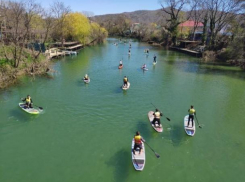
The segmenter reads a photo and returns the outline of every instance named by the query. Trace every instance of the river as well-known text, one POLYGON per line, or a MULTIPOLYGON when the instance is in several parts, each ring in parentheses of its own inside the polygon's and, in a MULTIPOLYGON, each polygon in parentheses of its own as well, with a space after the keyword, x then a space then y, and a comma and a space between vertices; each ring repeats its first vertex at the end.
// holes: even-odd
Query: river
POLYGON ((245 181, 245 176, 242 172, 245 168, 245 127, 244 123, 245 93, 245 73, 238 68, 208 64, 201 64, 199 60, 184 54, 153 47, 143 43, 132 42, 132 55, 128 57, 129 44, 114 45, 115 39, 109 38, 105 44, 86 48, 80 51, 77 57, 66 57, 54 62, 53 68, 58 72, 51 73, 49 77, 22 77, 19 84, 0 92, 0 182, 7 182, 112 182, 153 181, 158 182, 167 181, 202 182, 240 182, 245 181), (134 171, 131 160, 131 140, 138 129, 148 143, 161 157, 157 159, 153 153, 146 145, 146 165, 142 172, 134 171), (202 127, 197 129, 194 137, 187 136, 183 128, 183 119, 192 103, 197 111, 197 118, 202 127), (163 133, 156 133, 149 124, 147 113, 155 108, 150 103, 155 104, 171 121, 161 118, 164 129, 163 133), (30 115, 22 111, 18 106, 21 98, 27 95, 31 95, 35 104, 44 108, 43 113, 37 116, 30 115), (124 75, 127 75, 131 84, 130 89, 123 92, 121 87, 124 75), (87 86, 81 80, 85 73, 89 74, 91 81, 87 86), (118 70, 118 63, 121 58, 125 66, 122 70, 118 70), (152 64, 154 53, 157 57, 158 62, 154 67, 152 64), (140 68, 145 62, 149 70, 144 72, 140 68), (148 57, 143 53, 145 48, 150 48, 150 53, 148 57))

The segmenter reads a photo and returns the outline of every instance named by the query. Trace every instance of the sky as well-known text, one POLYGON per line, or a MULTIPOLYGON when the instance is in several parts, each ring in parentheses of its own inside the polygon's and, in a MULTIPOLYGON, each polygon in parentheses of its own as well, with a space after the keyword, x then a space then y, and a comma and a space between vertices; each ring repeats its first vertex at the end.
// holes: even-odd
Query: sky
MULTIPOLYGON (((85 11, 89 11, 94 13, 94 15, 112 14, 126 12, 130 12, 138 10, 153 10, 160 9, 161 7, 159 3, 159 0, 59 0, 57 1, 63 2, 66 6, 70 6, 71 10, 74 11, 80 12, 85 11)), ((43 7, 49 7, 50 4, 52 4, 53 0, 36 0, 36 2, 40 2, 43 7)))

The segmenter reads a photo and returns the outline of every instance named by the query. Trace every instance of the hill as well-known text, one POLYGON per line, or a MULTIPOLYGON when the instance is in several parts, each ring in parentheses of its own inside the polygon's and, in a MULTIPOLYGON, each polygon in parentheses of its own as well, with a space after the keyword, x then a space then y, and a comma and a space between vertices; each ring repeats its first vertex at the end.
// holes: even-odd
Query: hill
POLYGON ((163 17, 165 14, 164 12, 159 9, 157 10, 140 10, 132 12, 127 12, 116 14, 111 14, 95 16, 91 19, 94 21, 99 22, 106 22, 109 20, 115 20, 119 18, 120 17, 124 17, 132 21, 132 23, 147 23, 145 24, 152 23, 157 23, 163 21, 163 17))

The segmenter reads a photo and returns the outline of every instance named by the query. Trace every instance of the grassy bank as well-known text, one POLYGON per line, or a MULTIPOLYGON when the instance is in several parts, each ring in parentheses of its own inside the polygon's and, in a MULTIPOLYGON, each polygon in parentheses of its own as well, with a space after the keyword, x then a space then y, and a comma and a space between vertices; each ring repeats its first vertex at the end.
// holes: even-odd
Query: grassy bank
POLYGON ((21 56, 18 67, 15 67, 13 58, 10 53, 8 53, 11 49, 11 47, 8 47, 5 52, 7 53, 6 56, 3 52, 3 49, 0 49, 0 89, 6 88, 6 87, 11 85, 17 82, 19 76, 28 75, 32 76, 46 74, 46 73, 49 69, 50 62, 49 62, 43 54, 41 54, 36 58, 34 58, 33 54, 34 53, 27 49, 23 49, 23 56, 21 56))

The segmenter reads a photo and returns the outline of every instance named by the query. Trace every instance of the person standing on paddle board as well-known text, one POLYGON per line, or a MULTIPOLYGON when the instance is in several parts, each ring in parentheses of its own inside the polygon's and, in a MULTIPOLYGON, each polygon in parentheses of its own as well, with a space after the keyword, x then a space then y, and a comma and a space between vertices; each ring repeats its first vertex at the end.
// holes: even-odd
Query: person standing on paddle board
POLYGON ((155 54, 153 58, 154 60, 152 61, 156 63, 156 58, 157 58, 155 54))
POLYGON ((123 64, 122 60, 120 60, 119 65, 120 66, 124 65, 123 64))
POLYGON ((24 99, 21 100, 24 102, 26 102, 26 107, 29 108, 33 108, 33 102, 30 96, 31 95, 26 95, 28 96, 24 99))
POLYGON ((187 127, 189 127, 189 123, 191 119, 192 124, 192 128, 193 126, 194 115, 196 115, 196 112, 193 106, 191 104, 191 108, 188 110, 189 114, 188 122, 187 127))
POLYGON ((159 126, 160 128, 161 122, 160 124, 160 119, 162 115, 162 114, 157 108, 154 113, 153 112, 154 118, 152 122, 152 125, 153 123, 155 127, 157 127, 156 125, 156 121, 159 126))
POLYGON ((141 153, 142 147, 142 140, 144 142, 146 141, 142 138, 144 137, 141 137, 139 131, 137 131, 135 137, 134 135, 134 140, 135 144, 134 145, 133 153, 135 156, 135 150, 136 152, 137 148, 140 148, 139 155, 141 153))
POLYGON ((123 83, 124 87, 127 87, 128 82, 128 78, 125 76, 123 80, 123 83))
POLYGON ((87 74, 85 74, 84 79, 84 80, 88 80, 89 78, 87 74))
POLYGON ((146 69, 146 65, 145 63, 142 67, 142 69, 146 69))
POLYGON ((129 48, 128 53, 129 54, 131 54, 131 50, 129 48))

